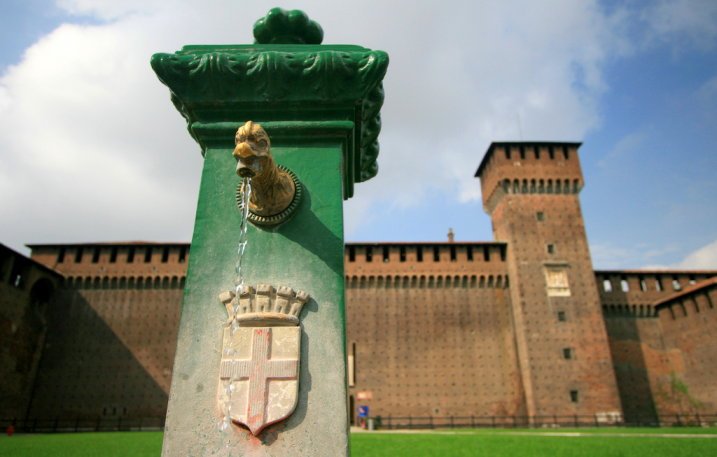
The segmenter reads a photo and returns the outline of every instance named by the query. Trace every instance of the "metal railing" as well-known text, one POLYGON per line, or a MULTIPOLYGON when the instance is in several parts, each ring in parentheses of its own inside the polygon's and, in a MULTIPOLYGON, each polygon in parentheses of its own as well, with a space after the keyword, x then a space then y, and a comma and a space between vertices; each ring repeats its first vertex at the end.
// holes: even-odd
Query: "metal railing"
POLYGON ((632 418, 628 421, 597 415, 577 415, 507 416, 377 416, 371 418, 376 429, 427 429, 446 428, 450 429, 459 428, 551 428, 570 427, 574 428, 587 427, 633 427, 637 426, 650 427, 709 426, 717 426, 717 413, 711 414, 687 414, 663 415, 658 420, 654 417, 632 418))
MULTIPOLYGON (((649 427, 717 426, 717 413, 711 414, 686 414, 664 415, 657 420, 653 417, 636 418, 626 421, 598 415, 592 415, 490 416, 375 416, 370 418, 375 429, 445 429, 468 428, 552 428, 609 427, 632 427, 636 426, 649 427)), ((128 431, 163 431, 166 417, 154 417, 136 418, 100 416, 95 418, 58 418, 0 419, 0 432, 12 424, 15 431, 21 433, 50 433, 128 431)))

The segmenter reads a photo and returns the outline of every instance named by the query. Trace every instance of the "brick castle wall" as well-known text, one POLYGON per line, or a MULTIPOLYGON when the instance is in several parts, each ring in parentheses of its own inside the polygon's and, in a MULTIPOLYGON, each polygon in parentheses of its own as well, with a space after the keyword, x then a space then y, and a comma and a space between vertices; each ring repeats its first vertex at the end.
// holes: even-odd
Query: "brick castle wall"
POLYGON ((349 357, 349 383, 351 399, 357 405, 369 405, 372 415, 418 416, 525 415, 514 343, 515 338, 509 308, 508 280, 505 267, 505 246, 498 243, 460 243, 424 244, 349 244, 346 249, 347 299, 347 349, 349 357))
POLYGON ((30 415, 41 417, 77 418, 94 418, 99 416, 140 417, 161 417, 165 414, 172 371, 188 251, 188 245, 141 244, 91 245, 43 246, 33 248, 32 259, 51 265, 66 276, 62 303, 51 309, 46 347, 41 361, 30 415))

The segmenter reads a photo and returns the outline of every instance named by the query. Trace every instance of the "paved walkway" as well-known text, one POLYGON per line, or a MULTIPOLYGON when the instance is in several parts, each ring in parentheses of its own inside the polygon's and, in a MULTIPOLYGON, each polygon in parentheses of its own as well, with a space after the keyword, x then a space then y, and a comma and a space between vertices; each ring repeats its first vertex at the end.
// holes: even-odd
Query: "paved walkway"
MULTIPOLYGON (((515 431, 500 431, 495 434, 511 436, 529 436, 552 437, 571 437, 575 438, 586 437, 631 437, 689 439, 717 439, 717 433, 700 434, 680 433, 632 433, 610 432, 591 433, 577 432, 571 432, 515 431)), ((460 432, 449 430, 437 429, 412 429, 384 430, 370 431, 357 427, 351 427, 351 433, 358 433, 397 434, 446 434, 450 435, 471 434, 471 432, 460 432)))

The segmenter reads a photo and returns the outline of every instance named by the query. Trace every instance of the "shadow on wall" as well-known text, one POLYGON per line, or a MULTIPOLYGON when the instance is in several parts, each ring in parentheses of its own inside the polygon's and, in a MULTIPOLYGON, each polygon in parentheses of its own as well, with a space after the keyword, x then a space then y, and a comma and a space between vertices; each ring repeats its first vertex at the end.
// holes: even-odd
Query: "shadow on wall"
MULTIPOLYGON (((658 319, 651 317, 642 318, 626 309, 623 313, 619 307, 610 312, 603 311, 612 359, 625 422, 652 424, 658 423, 658 416, 649 377, 649 368, 645 357, 643 345, 647 345, 644 339, 649 337, 650 329, 660 325, 658 319)), ((613 299, 627 303, 627 297, 625 293, 618 291, 613 291, 613 299)))
MULTIPOLYGON (((133 418, 138 417, 165 416, 168 394, 155 380, 133 353, 117 336, 113 330, 78 291, 70 289, 59 290, 60 298, 47 314, 47 335, 44 349, 35 380, 34 390, 28 412, 28 418, 57 418, 62 419, 95 418, 99 416, 133 418)), ((148 325, 128 319, 121 303, 106 303, 105 308, 116 317, 112 320, 119 326, 148 325)), ((148 343, 153 339, 148 333, 145 337, 148 343)), ((162 338, 155 334, 157 340, 162 338)))

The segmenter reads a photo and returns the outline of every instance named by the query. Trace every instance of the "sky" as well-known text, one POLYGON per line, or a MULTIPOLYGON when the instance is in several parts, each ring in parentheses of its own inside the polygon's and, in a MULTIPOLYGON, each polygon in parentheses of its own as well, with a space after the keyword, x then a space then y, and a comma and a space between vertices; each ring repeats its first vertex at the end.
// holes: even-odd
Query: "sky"
POLYGON ((148 62, 154 52, 174 52, 186 44, 251 43, 253 22, 275 6, 301 9, 324 27, 324 44, 355 44, 388 52, 391 60, 386 77, 378 177, 356 186, 355 196, 344 204, 346 241, 443 241, 450 226, 459 241, 492 241, 490 218, 483 212, 479 184, 473 175, 491 141, 581 141, 580 156, 586 183, 580 198, 594 266, 598 269, 641 268, 717 269, 717 1, 708 0, 594 1, 559 0, 529 1, 417 1, 407 3, 370 0, 359 2, 205 0, 1 0, 0 14, 0 242, 25 253, 24 244, 137 240, 190 241, 201 170, 201 154, 148 62))

